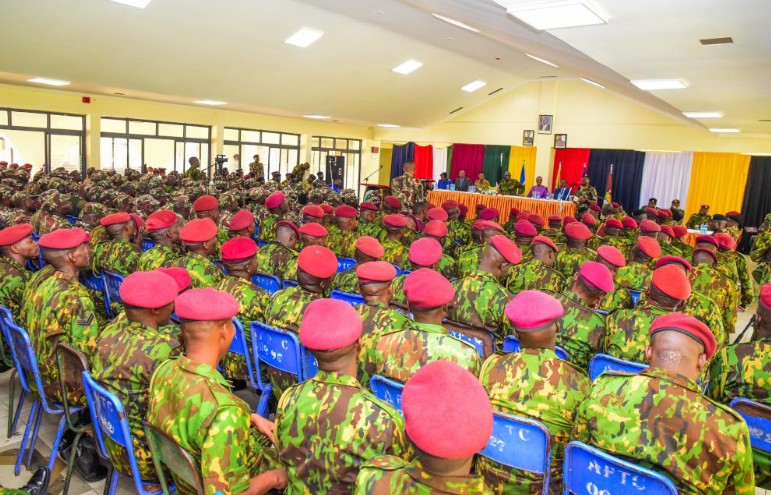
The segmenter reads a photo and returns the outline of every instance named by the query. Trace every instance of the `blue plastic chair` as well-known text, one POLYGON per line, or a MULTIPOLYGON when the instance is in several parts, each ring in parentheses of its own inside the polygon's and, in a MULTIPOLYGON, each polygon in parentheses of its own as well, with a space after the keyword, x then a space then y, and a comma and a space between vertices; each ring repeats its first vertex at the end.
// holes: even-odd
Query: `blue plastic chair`
MULTIPOLYGON (((36 267, 32 264, 29 259, 27 263, 27 268, 32 271, 36 271, 44 266, 43 254, 43 250, 41 248, 38 257, 38 267, 36 267)), ((33 231, 30 235, 35 242, 39 241, 40 237, 37 233, 33 231)))
POLYGON ((375 396, 389 403, 401 413, 402 413, 402 407, 401 400, 404 384, 395 381, 380 375, 372 375, 369 386, 375 396))
MULTIPOLYGON (((82 373, 84 387, 99 452, 104 458, 109 458, 104 442, 105 435, 115 443, 121 446, 126 450, 130 465, 135 486, 140 495, 154 495, 162 493, 161 489, 154 492, 147 491, 141 478, 133 448, 132 438, 125 409, 119 398, 100 385, 87 370, 82 373)), ((107 478, 105 495, 114 495, 120 474, 117 470, 111 467, 107 478)))
POLYGON ((78 218, 73 215, 69 214, 66 214, 65 217, 72 227, 73 226, 74 226, 78 219, 78 218))
POLYGON ((530 472, 543 477, 543 485, 542 494, 547 495, 549 491, 549 482, 551 459, 551 435, 549 429, 539 421, 500 412, 494 412, 493 419, 493 430, 486 446, 478 453, 502 465, 522 471, 530 472))
POLYGON ((477 338, 473 338, 465 334, 448 328, 447 330, 449 334, 453 337, 473 345, 479 355, 484 358, 485 357, 484 348, 484 344, 481 340, 477 338))
POLYGON ((405 269, 401 271, 401 275, 408 275, 412 273, 412 270, 409 270, 405 269))
POLYGON ((142 252, 145 252, 151 249, 156 246, 156 242, 151 239, 147 237, 146 236, 143 240, 141 248, 142 252))
POLYGON ((253 284, 264 289, 271 296, 281 289, 281 282, 278 277, 271 275, 259 273, 253 276, 252 279, 253 284))
POLYGON ((396 275, 397 277, 401 275, 403 272, 402 268, 398 265, 397 264, 393 264, 394 267, 396 271, 396 275))
POLYGON ((601 374, 606 371, 618 371, 632 373, 637 373, 649 367, 647 364, 628 361, 605 354, 600 353, 593 356, 589 364, 589 377, 592 382, 601 374))
MULTIPOLYGON (((521 352, 521 348, 520 343, 516 337, 512 335, 508 335, 510 336, 506 336, 503 342, 503 352, 511 353, 512 352, 521 352)), ((567 360, 568 357, 566 351, 562 348, 556 345, 555 349, 555 353, 559 359, 563 360, 567 360)))
POLYGON ((338 273, 352 268, 356 265, 356 260, 351 258, 338 258, 337 263, 338 263, 338 267, 337 271, 338 273))
POLYGON ((754 449, 760 450, 766 452, 771 452, 771 420, 766 418, 771 417, 771 407, 765 404, 758 403, 745 398, 735 398, 730 403, 730 407, 742 416, 747 424, 749 429, 751 444, 754 449))
POLYGON ((330 298, 340 300, 346 302, 352 306, 356 306, 361 304, 365 304, 365 301, 362 295, 354 293, 350 293, 337 290, 333 290, 330 294, 330 298))
POLYGON ((298 286, 298 282, 293 280, 284 279, 283 281, 282 288, 286 289, 290 287, 296 287, 298 286))
POLYGON ((15 435, 21 411, 26 395, 26 391, 22 386, 15 415, 14 414, 15 377, 17 370, 13 356, 13 347, 11 344, 11 336, 8 324, 15 324, 12 314, 8 308, 0 305, 0 330, 2 337, 2 341, 6 342, 10 351, 9 355, 5 355, 4 350, 2 358, 5 364, 13 367, 10 378, 9 386, 7 439, 15 435))
POLYGON ((119 292, 120 287, 124 279, 124 277, 118 274, 107 271, 102 271, 102 278, 104 285, 104 298, 107 314, 112 318, 116 317, 111 307, 112 302, 122 304, 122 301, 119 292))
POLYGON ((85 286, 89 289, 94 291, 103 292, 104 290, 104 283, 100 273, 96 274, 92 272, 81 272, 79 277, 79 281, 85 286))
MULTIPOLYGON (((48 399, 45 394, 36 356, 27 332, 13 323, 6 323, 9 343, 11 343, 12 354, 22 388, 25 392, 33 395, 34 399, 23 436, 15 466, 15 474, 19 476, 21 464, 24 454, 28 453, 25 465, 29 467, 31 459, 35 446, 43 413, 62 416, 53 442, 51 455, 48 465, 49 471, 53 469, 60 443, 66 424, 64 414, 64 410, 59 404, 55 404, 48 399), (34 382, 34 390, 30 385, 34 382)), ((78 412, 83 408, 71 408, 70 412, 78 412)), ((21 411, 20 403, 17 414, 21 411)))
POLYGON ((245 358, 249 380, 253 388, 258 389, 260 385, 256 382, 251 357, 248 348, 248 344, 242 322, 237 318, 233 316, 232 320, 235 327, 235 335, 227 352, 242 356, 245 358))
POLYGON ((613 494, 644 493, 648 495, 678 495, 678 490, 670 479, 661 474, 615 457, 596 448, 574 440, 568 444, 565 450, 565 456, 563 468, 563 479, 565 488, 564 495, 582 495, 586 493, 599 494, 613 494))
POLYGON ((637 290, 627 289, 632 299, 633 306, 635 306, 636 307, 642 294, 645 291, 637 290))

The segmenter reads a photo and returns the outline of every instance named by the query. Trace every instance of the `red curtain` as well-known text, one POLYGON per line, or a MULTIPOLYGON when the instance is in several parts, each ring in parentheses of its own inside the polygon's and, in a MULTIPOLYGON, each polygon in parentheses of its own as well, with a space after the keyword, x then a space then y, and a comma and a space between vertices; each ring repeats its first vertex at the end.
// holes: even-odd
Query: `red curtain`
POLYGON ((458 176, 459 171, 465 170, 466 176, 470 179, 472 186, 483 168, 483 162, 485 149, 485 145, 465 144, 454 144, 453 148, 450 175, 451 180, 455 180, 458 176))
POLYGON ((568 148, 566 149, 557 149, 555 152, 551 192, 557 188, 556 179, 559 171, 561 179, 567 180, 569 186, 572 186, 580 182, 585 164, 588 171, 588 165, 590 154, 590 149, 584 148, 568 148))
POLYGON ((414 161, 416 168, 415 177, 419 179, 433 179, 433 145, 423 146, 415 145, 414 154, 414 161))

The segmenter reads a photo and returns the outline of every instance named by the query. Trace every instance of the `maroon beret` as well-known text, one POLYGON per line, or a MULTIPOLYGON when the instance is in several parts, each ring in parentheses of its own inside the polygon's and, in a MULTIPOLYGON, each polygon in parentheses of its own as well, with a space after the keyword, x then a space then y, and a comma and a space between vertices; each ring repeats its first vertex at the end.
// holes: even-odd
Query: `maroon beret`
POLYGON ((498 217, 499 213, 497 209, 493 208, 486 208, 480 212, 479 218, 483 220, 492 220, 498 217))
POLYGON ((622 229, 623 225, 621 221, 617 219, 613 218, 611 218, 607 220, 605 224, 605 228, 615 228, 622 229))
POLYGON ((193 220, 184 225, 180 231, 180 239, 183 243, 190 244, 195 244, 207 241, 216 237, 218 230, 216 223, 211 218, 202 218, 193 220))
POLYGON ((285 196, 283 192, 279 191, 275 191, 269 195, 265 203, 266 209, 273 209, 278 207, 285 202, 285 196))
POLYGON ((771 284, 764 284, 760 289, 759 306, 767 311, 771 312, 771 284))
POLYGON ((148 218, 146 224, 146 230, 149 232, 160 230, 172 227, 177 222, 178 218, 174 212, 169 210, 159 210, 152 213, 148 218))
POLYGON ((213 321, 228 320, 238 314, 239 310, 239 303, 233 296, 226 292, 217 290, 212 288, 204 288, 202 289, 191 289, 179 295, 175 301, 175 308, 177 316, 182 320, 207 321, 213 321))
POLYGON ((405 216, 400 214, 389 214, 384 217, 383 221, 386 226, 397 227, 407 227, 407 220, 405 216))
POLYGON ((219 206, 219 202, 214 196, 210 195, 203 195, 194 201, 193 207, 196 212, 201 212, 213 210, 219 206))
POLYGON ((510 207, 509 215, 511 216, 515 216, 519 215, 521 211, 517 208, 516 207, 512 207, 511 209, 510 207))
POLYGON ((624 228, 627 229, 636 229, 638 228, 638 224, 634 218, 630 217, 624 217, 621 222, 624 228))
POLYGON ((378 207, 374 204, 370 202, 366 201, 360 204, 360 210, 364 211, 365 210, 373 211, 377 211, 378 207))
POLYGON ((409 249, 409 260, 413 263, 423 266, 429 266, 439 262, 442 256, 442 247, 439 242, 432 238, 420 238, 413 242, 409 249))
POLYGON ((131 218, 129 214, 125 212, 120 212, 105 216, 100 220, 100 224, 105 227, 118 224, 127 223, 131 218))
POLYGON ((177 297, 179 292, 177 283, 173 278, 166 274, 157 270, 147 272, 139 271, 131 274, 126 277, 120 286, 119 292, 122 301, 124 305, 140 308, 153 309, 162 307, 172 303, 177 297))
POLYGON ((563 218, 558 215, 550 215, 548 218, 548 222, 551 223, 561 223, 563 218))
POLYGON ((22 240, 31 235, 33 228, 31 224, 24 223, 8 227, 4 229, 0 230, 0 246, 7 246, 12 245, 22 240))
POLYGON ((462 203, 458 205, 458 208, 461 215, 465 215, 468 211, 468 207, 464 204, 462 204, 462 203))
POLYGON ((312 204, 310 205, 306 205, 303 209, 301 214, 309 216, 316 218, 322 218, 324 215, 324 211, 321 207, 317 205, 312 204))
POLYGON ((129 213, 130 218, 134 223, 136 225, 137 229, 142 229, 144 225, 144 222, 142 218, 136 213, 129 213))
POLYGON ((586 240, 590 238, 592 234, 588 227, 582 223, 576 222, 572 222, 565 226, 565 233, 567 237, 572 239, 579 240, 586 240))
POLYGON ((606 261, 612 265, 620 268, 626 266, 626 261, 623 254, 621 252, 617 247, 604 245, 599 247, 596 253, 606 261))
POLYGON ((402 406, 405 419, 405 431, 410 440, 421 450, 433 456, 448 459, 461 459, 470 457, 486 446, 490 438, 493 426, 493 413, 487 393, 473 373, 449 361, 435 361, 421 367, 407 382, 402 393, 402 406))
POLYGON ((29 163, 25 163, 23 166, 24 168, 29 169, 33 168, 33 165, 29 163))
POLYGON ((479 220, 479 230, 495 230, 505 234, 505 230, 496 222, 488 220, 479 220))
POLYGON ((646 207, 645 209, 648 216, 654 217, 658 217, 658 210, 654 209, 655 208, 646 207))
POLYGON ((288 227, 294 230, 297 235, 299 236, 299 229, 296 224, 290 221, 286 220, 282 220, 277 223, 277 227, 288 227))
POLYGON ((659 210, 659 215, 658 213, 659 218, 666 218, 671 217, 673 216, 671 210, 664 208, 666 209, 663 209, 659 210))
POLYGON ((613 276, 609 269, 604 265, 600 263, 592 261, 586 261, 581 266, 579 270, 579 278, 588 286, 597 290, 607 293, 613 292, 614 288, 614 283, 613 276))
POLYGON ((505 307, 505 313, 511 322, 515 330, 519 332, 535 332, 544 330, 552 325, 558 318, 562 317, 564 313, 564 309, 561 303, 553 297, 543 292, 532 290, 525 290, 516 295, 505 307))
POLYGON ((72 249, 91 240, 91 235, 86 231, 79 228, 73 229, 59 229, 47 234, 41 236, 38 242, 39 246, 46 249, 72 249))
POLYGON ((685 268, 687 272, 691 272, 692 268, 691 264, 686 260, 680 257, 675 256, 671 255, 666 255, 658 259, 656 263, 656 268, 658 268, 675 263, 679 264, 685 268))
POLYGON ((369 236, 362 236, 357 239, 355 246, 356 249, 368 256, 379 259, 384 256, 384 249, 381 244, 376 238, 369 236))
POLYGON ((532 245, 539 244, 544 244, 550 247, 550 248, 556 252, 559 252, 559 250, 555 243, 549 238, 544 236, 535 236, 532 242, 532 245))
POLYGON ((590 210, 597 212, 601 212, 601 209, 599 205, 595 203, 593 203, 589 205, 590 210))
POLYGON ((357 212, 355 208, 346 204, 344 204, 337 207, 334 212, 335 216, 345 218, 356 218, 357 212))
POLYGON ((0 166, 7 166, 8 164, 8 162, 6 161, 0 161, 0 166))
POLYGON ((459 208, 459 204, 457 201, 453 200, 449 200, 442 203, 441 207, 447 211, 459 208))
POLYGON ((717 348, 717 344, 714 336, 710 329, 702 322, 698 319, 689 315, 678 313, 670 313, 665 315, 661 315, 652 322, 650 329, 650 336, 662 331, 674 331, 686 334, 704 346, 706 357, 708 360, 712 358, 717 348))
POLYGON ((611 205, 613 208, 617 208, 621 205, 620 204, 616 202, 612 202, 611 205))
POLYGON ((385 204, 386 204, 392 208, 399 210, 401 208, 402 204, 401 200, 399 198, 392 196, 386 196, 384 199, 385 204))
POLYGON ((537 225, 541 227, 543 227, 545 224, 543 217, 537 214, 530 214, 528 217, 528 221, 530 221, 533 225, 537 225))
POLYGON ((730 235, 723 233, 715 233, 714 237, 718 244, 721 249, 732 250, 735 244, 734 239, 730 235))
POLYGON ((675 237, 674 234, 672 227, 671 227, 667 225, 662 225, 661 228, 661 233, 667 234, 668 235, 673 238, 675 237))
POLYGON ((312 301, 305 309, 299 331, 300 342, 307 348, 312 350, 325 351, 341 349, 353 344, 361 337, 363 325, 361 318, 351 305, 341 300, 323 298, 312 301))
POLYGON ((520 212, 516 217, 516 221, 528 220, 530 213, 526 211, 522 211, 524 212, 520 212))
POLYGON ((641 252, 650 257, 654 259, 658 258, 661 254, 661 246, 654 238, 641 236, 637 238, 636 246, 641 252))
POLYGON ((298 257, 298 267, 310 275, 320 279, 325 279, 333 276, 337 270, 337 259, 334 253, 326 247, 314 245, 306 247, 301 251, 298 257))
POLYGON ((577 221, 574 217, 570 216, 565 216, 562 220, 563 226, 567 226, 568 224, 577 222, 577 221))
POLYGON ((737 211, 730 211, 726 213, 726 216, 731 217, 737 216, 741 216, 741 213, 737 211))
POLYGON ((392 264, 384 261, 373 261, 364 263, 357 266, 355 272, 360 284, 365 283, 374 282, 378 283, 392 281, 396 276, 396 269, 392 264))
POLYGON ((333 213, 334 209, 331 205, 327 204, 321 204, 320 206, 324 213, 326 214, 330 213, 333 213))
POLYGON ((249 210, 243 209, 235 213, 230 219, 229 228, 234 231, 237 231, 245 229, 254 224, 254 215, 249 210))
POLYGON ((319 223, 310 222, 312 223, 307 223, 300 227, 299 232, 301 234, 319 238, 324 237, 328 235, 328 230, 322 225, 319 223))
POLYGON ((448 221, 448 215, 446 210, 442 208, 433 208, 427 211, 427 220, 437 220, 443 222, 448 221))
POLYGON ((678 238, 686 236, 688 232, 687 233, 687 228, 683 226, 678 225, 672 227, 673 233, 674 233, 674 237, 678 238))
POLYGON ((700 235, 696 237, 696 244, 703 243, 708 243, 716 247, 720 247, 718 242, 713 236, 709 235, 700 235))
POLYGON ((654 287, 665 295, 678 300, 686 300, 690 297, 691 289, 691 285, 687 275, 682 270, 670 264, 655 269, 653 272, 651 282, 654 287))
POLYGON ((180 267, 171 267, 167 268, 158 268, 157 270, 171 277, 176 282, 178 291, 180 293, 189 288, 192 282, 189 272, 185 269, 180 267))
POLYGON ((446 224, 442 221, 436 220, 430 220, 426 225, 424 230, 425 234, 430 235, 436 237, 445 237, 448 233, 448 228, 446 224))
POLYGON ((506 261, 512 264, 518 264, 522 258, 522 253, 518 246, 510 239, 504 235, 495 235, 490 239, 490 243, 503 257, 506 261))
POLYGON ((717 254, 714 249, 712 249, 700 247, 693 250, 693 256, 696 256, 696 254, 701 253, 706 253, 713 257, 712 258, 717 264, 717 254))
POLYGON ((515 227, 514 225, 515 234, 519 236, 531 237, 535 237, 538 233, 536 228, 527 220, 523 220, 516 222, 515 227))
POLYGON ((588 226, 593 226, 597 225, 597 220, 595 216, 589 213, 585 213, 581 218, 581 222, 588 226))
POLYGON ((661 232, 661 227, 653 221, 649 220, 643 220, 640 224, 640 231, 644 233, 657 232, 661 232))
POLYGON ((245 237, 236 237, 227 241, 222 245, 221 252, 222 261, 234 261, 245 260, 256 255, 257 251, 257 244, 251 238, 245 237))
POLYGON ((11 169, 17 169, 19 167, 18 163, 11 163, 9 167, 11 169))
POLYGON ((455 291, 451 283, 442 275, 438 272, 427 268, 421 268, 409 274, 404 281, 403 291, 411 307, 419 309, 429 309, 438 307, 451 302, 455 295, 455 291))

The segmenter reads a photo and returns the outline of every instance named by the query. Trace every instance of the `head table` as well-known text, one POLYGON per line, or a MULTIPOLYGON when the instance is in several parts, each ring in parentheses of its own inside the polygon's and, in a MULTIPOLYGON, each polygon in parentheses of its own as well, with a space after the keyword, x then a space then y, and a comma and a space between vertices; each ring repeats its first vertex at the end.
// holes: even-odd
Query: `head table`
POLYGON ((481 204, 489 208, 496 208, 499 213, 499 222, 503 225, 508 219, 511 208, 516 208, 522 211, 527 211, 542 216, 546 223, 550 215, 569 216, 575 217, 576 207, 572 201, 567 202, 561 201, 520 197, 516 196, 492 195, 465 192, 442 190, 433 190, 428 192, 427 201, 437 206, 449 200, 454 200, 468 207, 467 219, 476 217, 476 206, 481 204))

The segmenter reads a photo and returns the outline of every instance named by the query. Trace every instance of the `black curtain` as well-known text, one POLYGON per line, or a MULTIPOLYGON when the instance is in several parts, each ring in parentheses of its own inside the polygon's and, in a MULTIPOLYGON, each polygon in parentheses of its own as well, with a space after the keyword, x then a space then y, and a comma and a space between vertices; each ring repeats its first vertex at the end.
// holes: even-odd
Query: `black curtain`
POLYGON ((604 198, 611 164, 613 164, 613 173, 611 193, 612 201, 620 203, 629 214, 636 208, 641 190, 645 152, 626 150, 591 149, 588 166, 588 174, 592 185, 596 188, 599 198, 604 198))
POLYGON ((742 206, 742 222, 745 227, 759 227, 766 215, 771 213, 771 194, 768 193, 771 188, 771 156, 753 156, 750 160, 750 171, 747 175, 747 186, 744 190, 744 203, 742 206))

